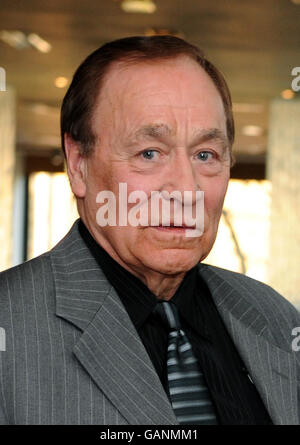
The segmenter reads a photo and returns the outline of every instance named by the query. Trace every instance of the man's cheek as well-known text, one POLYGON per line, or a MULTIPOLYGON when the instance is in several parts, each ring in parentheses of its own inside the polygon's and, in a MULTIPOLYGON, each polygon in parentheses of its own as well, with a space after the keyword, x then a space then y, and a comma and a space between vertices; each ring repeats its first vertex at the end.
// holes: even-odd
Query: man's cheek
POLYGON ((211 196, 207 196, 207 194, 204 194, 204 211, 205 223, 209 222, 212 223, 212 221, 217 220, 220 218, 222 211, 224 198, 220 199, 220 197, 211 196))

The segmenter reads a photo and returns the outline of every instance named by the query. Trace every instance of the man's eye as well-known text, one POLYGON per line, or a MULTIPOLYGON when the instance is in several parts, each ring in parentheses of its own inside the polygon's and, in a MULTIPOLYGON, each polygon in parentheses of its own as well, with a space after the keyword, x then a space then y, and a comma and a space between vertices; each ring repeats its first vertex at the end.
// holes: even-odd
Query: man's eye
POLYGON ((206 161, 212 159, 214 156, 214 154, 208 151, 202 151, 197 154, 197 158, 201 160, 202 161, 206 161))
POLYGON ((155 154, 157 154, 157 151, 153 149, 154 150, 151 149, 147 150, 146 150, 141 153, 141 154, 144 159, 151 160, 155 157, 155 154))

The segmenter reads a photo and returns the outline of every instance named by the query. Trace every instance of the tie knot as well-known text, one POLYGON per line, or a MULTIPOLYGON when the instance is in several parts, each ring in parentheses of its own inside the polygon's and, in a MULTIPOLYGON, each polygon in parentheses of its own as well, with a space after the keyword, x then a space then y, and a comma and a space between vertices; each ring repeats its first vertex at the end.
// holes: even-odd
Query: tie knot
POLYGON ((158 314, 162 320, 164 324, 168 327, 169 330, 179 330, 182 328, 181 327, 179 319, 179 314, 177 308, 174 303, 165 301, 158 301, 155 307, 153 312, 158 314))

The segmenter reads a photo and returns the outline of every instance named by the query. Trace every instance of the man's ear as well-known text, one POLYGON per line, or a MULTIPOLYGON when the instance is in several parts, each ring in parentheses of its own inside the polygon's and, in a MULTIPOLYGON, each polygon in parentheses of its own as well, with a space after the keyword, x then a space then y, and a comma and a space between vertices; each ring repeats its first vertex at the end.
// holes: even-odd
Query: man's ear
POLYGON ((67 162, 67 171, 69 178, 71 187, 74 194, 77 198, 84 198, 86 193, 86 158, 82 154, 81 150, 81 146, 79 142, 73 140, 69 134, 65 133, 64 138, 65 150, 67 162))

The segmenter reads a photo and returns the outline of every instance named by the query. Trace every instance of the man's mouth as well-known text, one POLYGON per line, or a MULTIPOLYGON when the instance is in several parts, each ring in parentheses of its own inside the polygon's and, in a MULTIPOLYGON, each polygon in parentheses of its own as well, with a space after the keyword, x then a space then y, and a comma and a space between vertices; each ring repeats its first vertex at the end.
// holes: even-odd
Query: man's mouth
POLYGON ((188 226, 184 224, 182 225, 176 225, 171 223, 168 225, 163 225, 161 224, 157 226, 151 226, 159 230, 163 230, 178 231, 192 230, 196 228, 195 226, 188 226))
POLYGON ((166 225, 160 224, 156 226, 148 226, 148 228, 156 230, 158 232, 167 234, 170 236, 172 235, 180 237, 193 238, 198 238, 202 236, 204 231, 195 225, 188 225, 184 224, 180 225, 173 224, 171 223, 170 225, 166 225))

